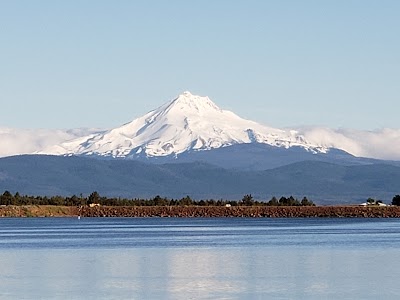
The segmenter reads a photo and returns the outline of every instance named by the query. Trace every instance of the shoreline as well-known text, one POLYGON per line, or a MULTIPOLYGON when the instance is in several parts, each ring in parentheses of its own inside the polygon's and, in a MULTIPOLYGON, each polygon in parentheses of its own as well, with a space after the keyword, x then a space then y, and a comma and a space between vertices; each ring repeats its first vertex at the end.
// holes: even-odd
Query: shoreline
POLYGON ((237 206, 232 207, 216 206, 108 206, 90 207, 86 206, 80 207, 71 206, 33 205, 27 205, 25 206, 4 206, 0 207, 0 217, 108 217, 178 217, 182 218, 237 217, 270 218, 378 218, 400 218, 400 206, 377 207, 345 206, 237 206))

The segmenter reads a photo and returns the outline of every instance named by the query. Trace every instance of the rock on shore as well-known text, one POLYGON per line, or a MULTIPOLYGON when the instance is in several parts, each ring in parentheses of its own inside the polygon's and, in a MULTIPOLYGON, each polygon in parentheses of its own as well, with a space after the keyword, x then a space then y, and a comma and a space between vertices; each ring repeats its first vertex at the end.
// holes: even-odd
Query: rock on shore
POLYGON ((300 217, 368 217, 372 218, 379 217, 400 217, 400 207, 368 207, 346 206, 341 207, 337 206, 323 207, 263 207, 259 206, 249 207, 244 206, 232 207, 210 207, 188 206, 185 207, 175 206, 157 207, 100 207, 90 208, 86 207, 81 210, 81 215, 87 217, 271 217, 275 218, 300 217))
POLYGON ((279 218, 302 217, 356 217, 379 218, 383 217, 400 218, 400 207, 394 206, 380 207, 340 206, 293 207, 288 207, 255 206, 251 207, 241 206, 234 207, 188 206, 130 206, 126 207, 116 206, 84 207, 50 206, 43 206, 32 205, 28 206, 4 206, 0 207, 0 217, 76 217, 79 215, 83 217, 266 217, 279 218))

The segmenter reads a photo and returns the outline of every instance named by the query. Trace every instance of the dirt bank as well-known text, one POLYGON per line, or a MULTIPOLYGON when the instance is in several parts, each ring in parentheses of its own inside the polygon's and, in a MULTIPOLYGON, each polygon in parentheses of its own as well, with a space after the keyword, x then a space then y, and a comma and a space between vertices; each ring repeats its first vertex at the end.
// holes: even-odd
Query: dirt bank
POLYGON ((0 217, 75 217, 79 215, 83 217, 272 217, 276 218, 283 217, 359 217, 379 218, 383 217, 400 218, 400 207, 369 207, 347 206, 328 206, 306 207, 225 207, 175 206, 141 207, 137 206, 123 207, 116 206, 112 207, 108 206, 96 207, 91 208, 87 207, 47 206, 6 206, 0 207, 0 217))
POLYGON ((35 205, 28 205, 24 206, 0 206, 0 217, 60 217, 77 216, 79 213, 79 207, 61 206, 51 206, 45 205, 41 206, 35 205))

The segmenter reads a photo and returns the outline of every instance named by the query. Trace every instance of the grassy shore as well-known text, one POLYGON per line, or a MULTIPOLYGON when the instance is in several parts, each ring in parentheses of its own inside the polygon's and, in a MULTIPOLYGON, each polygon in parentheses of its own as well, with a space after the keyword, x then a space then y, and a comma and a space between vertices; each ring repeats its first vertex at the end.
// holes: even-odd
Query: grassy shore
POLYGON ((0 217, 75 217, 79 216, 86 217, 272 217, 277 218, 281 217, 285 218, 290 217, 359 217, 380 218, 385 217, 396 218, 400 218, 400 207, 395 206, 385 207, 336 206, 295 207, 283 206, 278 207, 266 206, 242 206, 232 207, 210 206, 131 206, 127 207, 115 206, 88 207, 54 206, 45 205, 41 206, 35 205, 27 206, 4 206, 0 207, 0 217))

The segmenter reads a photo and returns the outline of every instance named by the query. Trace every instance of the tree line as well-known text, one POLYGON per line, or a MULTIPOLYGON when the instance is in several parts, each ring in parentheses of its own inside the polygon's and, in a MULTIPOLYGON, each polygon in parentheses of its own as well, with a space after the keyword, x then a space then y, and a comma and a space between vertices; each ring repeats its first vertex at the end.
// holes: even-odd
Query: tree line
POLYGON ((135 198, 131 199, 125 198, 111 198, 102 196, 96 191, 92 192, 89 196, 85 197, 82 194, 78 196, 74 195, 70 197, 59 196, 59 195, 50 197, 44 196, 40 196, 20 195, 17 191, 14 195, 6 190, 0 197, 0 205, 44 205, 67 206, 81 206, 93 204, 93 203, 105 206, 315 206, 314 202, 304 197, 300 201, 292 196, 279 198, 273 197, 268 201, 256 201, 251 194, 245 194, 240 201, 206 199, 208 200, 195 200, 188 196, 178 199, 171 199, 164 197, 158 195, 151 199, 143 199, 135 198))

